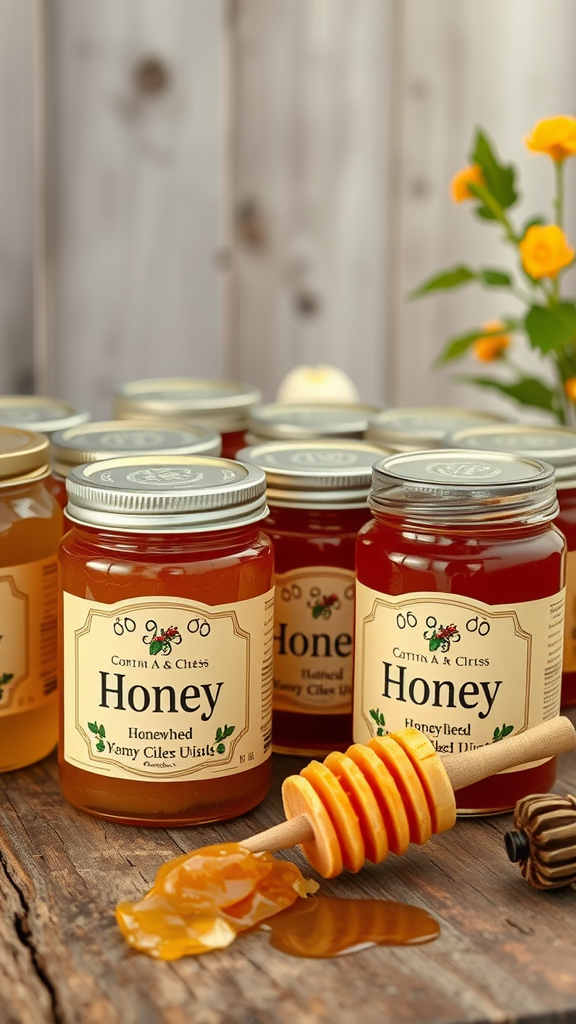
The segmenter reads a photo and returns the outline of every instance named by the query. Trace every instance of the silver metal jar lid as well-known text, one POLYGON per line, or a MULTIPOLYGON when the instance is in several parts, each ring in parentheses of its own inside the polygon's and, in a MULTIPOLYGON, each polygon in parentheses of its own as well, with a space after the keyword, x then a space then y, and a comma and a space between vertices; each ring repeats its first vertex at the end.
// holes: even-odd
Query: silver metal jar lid
POLYGON ((408 407, 384 410, 371 418, 366 435, 367 439, 384 444, 393 452, 438 448, 442 446, 444 437, 449 431, 478 424, 503 422, 502 417, 491 413, 459 408, 425 407, 408 407))
POLYGON ((553 466, 528 456, 491 451, 469 451, 462 448, 394 454, 377 462, 373 468, 373 480, 369 503, 372 510, 400 517, 411 523, 464 525, 473 524, 477 527, 511 522, 540 523, 551 520, 558 512, 553 466))
POLYGON ((261 393, 255 387, 231 380, 199 378, 162 378, 138 380, 126 383, 116 391, 113 401, 113 416, 119 419, 149 419, 160 420, 165 424, 167 420, 195 423, 213 428, 222 433, 244 430, 247 426, 249 410, 261 400, 261 393))
POLYGON ((259 465, 266 472, 268 501, 271 505, 312 509, 341 509, 366 507, 374 462, 382 457, 382 449, 361 441, 336 439, 326 440, 285 442, 271 441, 248 447, 238 452, 238 459, 259 465))
POLYGON ((60 400, 42 396, 11 395, 9 396, 0 396, 0 424, 8 425, 38 432, 51 436, 54 432, 85 423, 90 419, 90 414, 86 411, 81 411, 69 404, 60 400))
POLYGON ((576 430, 560 426, 534 426, 522 424, 503 423, 499 425, 486 425, 457 430, 446 436, 445 445, 450 448, 480 449, 515 453, 528 456, 546 461, 554 467, 557 490, 576 486, 576 430))
POLYGON ((287 441, 342 437, 343 438, 364 438, 371 417, 379 411, 376 407, 356 404, 336 403, 271 403, 256 407, 251 412, 249 418, 249 430, 256 442, 263 440, 280 440, 287 441))
POLYGON ((51 438, 51 446, 54 472, 65 478, 72 467, 86 463, 98 462, 112 458, 142 454, 169 455, 207 454, 219 456, 222 448, 221 436, 215 431, 201 426, 184 428, 163 426, 150 421, 117 420, 90 423, 55 433, 51 438))
POLYGON ((259 521, 267 514, 265 473, 256 466, 207 456, 169 456, 141 455, 108 460, 71 469, 66 482, 68 501, 66 514, 73 521, 109 530, 133 532, 192 532, 234 528, 259 521))

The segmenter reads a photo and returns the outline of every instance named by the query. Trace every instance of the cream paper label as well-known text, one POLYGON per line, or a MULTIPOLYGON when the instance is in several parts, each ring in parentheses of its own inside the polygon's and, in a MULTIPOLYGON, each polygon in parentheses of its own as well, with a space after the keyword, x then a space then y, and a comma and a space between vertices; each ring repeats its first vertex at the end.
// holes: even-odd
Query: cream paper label
POLYGON ((57 689, 57 652, 58 632, 57 613, 58 591, 58 569, 56 555, 47 559, 0 569, 0 716, 16 714, 34 709, 47 701, 57 689))
POLYGON ((89 772, 125 779, 167 780, 206 779, 244 771, 266 761, 271 749, 273 608, 274 590, 261 596, 232 604, 215 606, 168 597, 142 598, 106 605, 64 593, 63 610, 64 654, 64 719, 63 754, 66 761, 89 772))
POLYGON ((564 632, 564 647, 563 668, 564 672, 576 672, 576 551, 568 551, 566 557, 566 606, 564 632))
POLYGON ((355 575, 351 570, 322 566, 309 566, 276 576, 274 639, 274 710, 313 714, 335 714, 350 713, 352 705, 353 651, 355 575))
POLYGON ((370 737, 410 726, 423 730, 440 754, 458 753, 488 744, 557 716, 559 711, 563 644, 564 591, 545 599, 511 605, 492 605, 451 594, 419 593, 397 597, 386 595, 357 583, 355 700, 354 704, 354 741, 367 742, 370 737))

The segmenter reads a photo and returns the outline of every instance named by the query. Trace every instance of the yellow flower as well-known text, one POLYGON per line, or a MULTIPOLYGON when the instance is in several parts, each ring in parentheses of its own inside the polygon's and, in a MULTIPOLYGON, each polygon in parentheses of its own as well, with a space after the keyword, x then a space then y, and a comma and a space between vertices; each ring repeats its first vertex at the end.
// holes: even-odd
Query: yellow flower
POLYGON ((526 272, 534 278, 539 279, 545 277, 555 278, 559 270, 571 263, 574 257, 574 250, 568 244, 564 232, 556 225, 534 225, 529 227, 523 239, 519 244, 519 248, 522 264, 526 272))
POLYGON ((470 183, 481 185, 485 185, 485 180, 481 169, 478 165, 474 164, 464 168, 455 174, 451 182, 450 188, 453 201, 457 203, 474 198, 468 187, 470 183))
POLYGON ((565 392, 567 396, 570 401, 576 403, 576 377, 572 377, 565 382, 564 386, 565 392))
POLYGON ((549 156, 556 162, 561 162, 568 157, 576 154, 576 118, 562 115, 541 120, 534 126, 531 135, 525 137, 524 141, 529 149, 537 153, 543 153, 549 156))
MULTIPOLYGON (((474 354, 478 360, 489 362, 502 357, 504 350, 510 345, 510 337, 503 333, 496 334, 492 333, 488 335, 480 337, 474 342, 473 347, 474 354)), ((504 326, 502 322, 498 320, 491 320, 486 322, 482 325, 485 330, 491 332, 503 330, 504 326)))

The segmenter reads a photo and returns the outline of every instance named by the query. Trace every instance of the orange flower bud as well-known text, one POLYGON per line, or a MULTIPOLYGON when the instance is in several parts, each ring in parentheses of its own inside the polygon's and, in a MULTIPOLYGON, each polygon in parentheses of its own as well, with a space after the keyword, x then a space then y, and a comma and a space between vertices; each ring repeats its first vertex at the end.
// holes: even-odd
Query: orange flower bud
POLYGON ((532 151, 548 155, 556 162, 561 162, 568 157, 576 154, 576 118, 562 115, 541 120, 534 127, 531 134, 524 139, 526 146, 532 151))
MULTIPOLYGON (((510 345, 510 338, 507 334, 501 333, 493 333, 479 338, 473 343, 473 350, 474 354, 479 360, 488 362, 501 358, 505 349, 510 345)), ((485 330, 492 332, 503 330, 504 326, 502 322, 498 320, 491 320, 486 322, 482 325, 485 330)))
POLYGON ((571 402, 576 403, 576 377, 572 377, 567 380, 564 385, 565 392, 568 398, 571 402))
POLYGON ((571 263, 574 257, 574 250, 568 244, 564 233, 557 225, 532 225, 527 231, 519 246, 522 264, 527 273, 536 279, 546 277, 555 278, 559 270, 571 263))
POLYGON ((450 184, 451 195, 454 202, 459 203, 468 199, 475 198, 467 186, 471 183, 481 185, 485 185, 485 180, 481 169, 478 165, 474 164, 464 168, 455 174, 450 184))

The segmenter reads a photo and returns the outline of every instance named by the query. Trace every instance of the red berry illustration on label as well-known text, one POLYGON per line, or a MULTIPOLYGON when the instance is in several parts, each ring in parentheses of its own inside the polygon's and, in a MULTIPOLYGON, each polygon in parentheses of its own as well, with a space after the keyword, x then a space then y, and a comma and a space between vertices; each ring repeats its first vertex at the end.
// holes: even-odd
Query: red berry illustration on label
POLYGON ((309 601, 307 605, 311 609, 313 618, 316 619, 320 617, 327 619, 331 617, 332 611, 340 609, 340 602, 337 594, 326 595, 322 595, 318 588, 313 588, 310 592, 313 601, 309 601))
POLYGON ((180 644, 182 640, 181 634, 176 626, 171 625, 165 630, 159 628, 154 620, 149 620, 146 624, 146 629, 150 632, 142 637, 143 641, 149 648, 149 652, 152 656, 161 653, 166 655, 171 652, 173 644, 180 644))
POLYGON ((13 673, 3 673, 0 677, 0 701, 2 701, 4 694, 4 689, 5 687, 13 677, 13 673))
POLYGON ((423 637, 429 642, 429 650, 433 652, 440 649, 444 652, 449 651, 451 643, 460 641, 460 634, 456 625, 452 624, 445 626, 438 624, 434 616, 429 616, 426 621, 426 625, 430 628, 423 633, 423 637))

